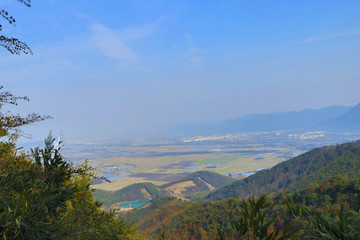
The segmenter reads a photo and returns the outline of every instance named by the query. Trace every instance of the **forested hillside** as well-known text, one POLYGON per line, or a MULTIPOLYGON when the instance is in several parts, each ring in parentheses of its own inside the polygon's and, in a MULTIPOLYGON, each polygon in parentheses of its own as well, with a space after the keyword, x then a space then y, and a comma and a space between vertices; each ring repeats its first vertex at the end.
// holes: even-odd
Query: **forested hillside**
POLYGON ((230 185, 209 194, 205 199, 212 200, 219 200, 231 197, 238 198, 247 198, 253 195, 258 196, 264 193, 272 195, 282 192, 287 193, 317 185, 332 178, 338 174, 352 178, 356 178, 360 177, 360 141, 333 146, 327 146, 314 149, 299 156, 281 163, 270 169, 260 171, 253 175, 245 179, 237 181, 230 185))
MULTIPOLYGON (((166 239, 216 239, 218 236, 217 228, 231 230, 230 221, 238 219, 240 209, 243 204, 241 200, 232 198, 225 200, 192 203, 171 198, 154 201, 150 207, 127 213, 126 217, 128 220, 137 222, 138 226, 141 231, 153 240, 165 230, 166 239)), ((289 213, 285 205, 285 200, 289 197, 293 199, 295 204, 302 206, 306 206, 313 211, 322 213, 331 212, 331 216, 335 217, 344 214, 348 217, 349 223, 356 225, 355 219, 360 209, 360 201, 358 197, 360 193, 360 179, 345 179, 339 175, 334 178, 316 187, 311 187, 301 191, 297 191, 289 195, 280 194, 272 198, 268 196, 266 199, 270 204, 266 211, 266 219, 271 219, 271 217, 276 217, 276 221, 274 221, 273 228, 279 228, 284 229, 285 224, 293 220, 289 214, 286 218, 282 213, 289 213)), ((292 222, 292 228, 302 228, 301 224, 296 222, 292 222)))

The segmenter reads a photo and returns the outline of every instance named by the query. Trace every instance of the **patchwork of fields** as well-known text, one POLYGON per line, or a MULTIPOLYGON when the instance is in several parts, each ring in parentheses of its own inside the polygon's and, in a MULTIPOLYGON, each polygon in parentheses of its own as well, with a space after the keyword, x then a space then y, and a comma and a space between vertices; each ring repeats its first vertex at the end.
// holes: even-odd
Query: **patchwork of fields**
POLYGON ((111 183, 94 180, 93 188, 115 191, 132 184, 143 182, 151 182, 157 185, 161 185, 181 178, 195 171, 204 170, 212 171, 220 174, 229 175, 238 179, 248 176, 260 169, 269 168, 283 161, 296 156, 315 147, 351 141, 358 139, 360 134, 325 134, 316 132, 312 133, 296 134, 292 132, 265 132, 261 133, 251 133, 231 135, 181 138, 113 139, 77 141, 66 146, 65 151, 74 163, 81 163, 87 158, 96 176, 104 176, 111 180, 111 183), (302 138, 304 134, 317 137, 302 138))
MULTIPOLYGON (((252 149, 243 149, 239 150, 235 153, 222 152, 216 151, 217 152, 205 151, 200 153, 196 152, 192 153, 186 152, 181 156, 181 149, 176 149, 176 154, 173 152, 162 152, 164 156, 130 157, 120 157, 107 159, 101 162, 101 166, 131 164, 135 166, 132 170, 121 170, 112 172, 114 176, 126 173, 129 175, 112 180, 111 183, 104 182, 99 184, 93 185, 94 188, 113 191, 118 190, 130 184, 142 182, 151 182, 157 185, 164 184, 178 179, 185 176, 191 172, 202 170, 207 170, 222 174, 235 176, 244 173, 251 173, 259 169, 272 167, 285 159, 284 154, 288 155, 291 154, 296 155, 297 151, 282 149, 266 149, 265 148, 255 151, 252 149)), ((95 169, 95 173, 101 176, 102 172, 95 169)))

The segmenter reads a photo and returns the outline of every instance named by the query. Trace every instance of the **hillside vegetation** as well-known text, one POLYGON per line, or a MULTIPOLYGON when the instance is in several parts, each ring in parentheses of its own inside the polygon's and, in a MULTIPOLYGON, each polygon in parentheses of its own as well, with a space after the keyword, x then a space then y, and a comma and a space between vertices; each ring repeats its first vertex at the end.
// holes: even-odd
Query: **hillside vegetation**
POLYGON ((294 191, 303 189, 320 184, 337 175, 340 174, 349 178, 360 178, 360 141, 333 146, 326 146, 321 148, 317 148, 277 165, 270 169, 260 171, 253 175, 245 179, 237 181, 216 191, 209 194, 206 198, 208 200, 219 200, 231 197, 242 199, 251 197, 252 195, 259 196, 264 193, 274 195, 282 192, 289 193, 294 191))
MULTIPOLYGON (((239 210, 242 206, 243 202, 238 199, 230 198, 226 200, 216 201, 200 202, 192 203, 171 198, 156 200, 149 207, 130 212, 125 215, 128 220, 137 222, 140 231, 151 239, 154 239, 164 231, 166 235, 166 239, 200 239, 205 240, 218 238, 218 229, 224 229, 225 231, 231 231, 229 221, 238 219, 239 215, 239 210)), ((322 212, 327 212, 331 210, 333 216, 337 216, 344 214, 348 216, 349 224, 356 224, 356 220, 360 207, 360 201, 358 197, 360 193, 360 179, 344 179, 341 175, 334 178, 315 187, 311 187, 294 193, 289 195, 280 194, 272 198, 266 195, 266 201, 270 203, 266 213, 266 219, 270 219, 275 216, 276 221, 272 224, 272 228, 277 228, 284 229, 285 224, 291 222, 293 229, 298 228, 303 230, 301 224, 294 222, 290 215, 285 216, 281 213, 287 213, 288 211, 284 204, 287 198, 292 198, 295 204, 302 206, 306 206, 313 211, 322 212)))
POLYGON ((94 200, 90 186, 92 174, 88 172, 89 168, 86 163, 78 167, 74 167, 66 161, 60 152, 61 142, 49 135, 45 140, 45 148, 35 147, 30 154, 26 154, 17 147, 16 141, 21 131, 19 127, 49 118, 38 114, 30 114, 26 117, 1 111, 4 105, 17 105, 17 100, 27 100, 27 97, 18 97, 8 92, 0 92, 0 235, 2 239, 108 239, 133 239, 136 235, 135 228, 125 222, 113 212, 102 211, 100 203, 94 200))
POLYGON ((98 189, 94 191, 94 198, 101 202, 105 205, 109 206, 114 203, 119 202, 141 201, 156 198, 161 194, 161 190, 155 185, 146 181, 145 183, 132 184, 120 190, 113 192, 98 189))

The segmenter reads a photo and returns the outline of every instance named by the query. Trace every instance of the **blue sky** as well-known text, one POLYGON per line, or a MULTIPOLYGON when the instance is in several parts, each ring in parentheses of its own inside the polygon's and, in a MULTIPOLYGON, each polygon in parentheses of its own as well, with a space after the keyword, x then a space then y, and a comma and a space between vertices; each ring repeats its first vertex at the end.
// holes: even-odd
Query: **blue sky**
POLYGON ((34 56, 12 56, 4 49, 0 49, 0 84, 15 94, 29 96, 31 101, 11 110, 23 113, 38 112, 52 115, 54 119, 26 128, 26 133, 32 133, 35 139, 42 139, 51 128, 55 135, 61 134, 66 138, 119 137, 135 135, 147 135, 169 126, 221 120, 238 117, 252 113, 279 112, 309 108, 319 108, 332 105, 354 105, 360 102, 359 92, 360 84, 360 1, 321 0, 315 1, 276 0, 220 1, 175 1, 155 0, 149 1, 91 0, 62 0, 32 1, 32 8, 27 8, 14 0, 0 0, 0 6, 16 18, 16 27, 3 23, 3 35, 16 37, 27 42, 33 50, 34 56))

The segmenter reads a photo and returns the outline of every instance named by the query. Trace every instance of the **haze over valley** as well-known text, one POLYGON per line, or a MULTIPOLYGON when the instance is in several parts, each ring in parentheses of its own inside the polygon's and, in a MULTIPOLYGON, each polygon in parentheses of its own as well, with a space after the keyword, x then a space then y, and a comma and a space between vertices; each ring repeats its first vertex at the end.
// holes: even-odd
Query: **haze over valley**
MULTIPOLYGON (((64 149, 65 155, 71 157, 71 161, 80 162, 87 157, 97 175, 109 177, 112 183, 97 181, 94 187, 99 189, 110 190, 118 190, 131 184, 141 182, 151 182, 158 185, 164 184, 181 178, 192 172, 202 170, 209 170, 221 174, 231 176, 236 179, 244 178, 262 169, 269 168, 283 161, 287 160, 313 148, 328 145, 338 144, 359 139, 360 133, 358 129, 359 116, 358 105, 354 107, 329 107, 324 109, 275 114, 267 114, 247 116, 237 120, 232 120, 205 128, 209 133, 205 135, 189 136, 189 132, 183 132, 184 137, 173 136, 146 138, 116 138, 100 140, 83 140, 75 142, 68 142, 64 149), (345 117, 353 121, 341 125, 349 127, 347 133, 337 129, 330 129, 318 131, 305 131, 321 123, 332 122, 345 117), (211 135, 216 129, 224 134, 211 135), (223 133, 230 130, 233 134, 223 133), (351 130, 349 126, 355 126, 351 130)), ((197 130, 204 133, 204 128, 198 126, 197 130)), ((185 127, 186 130, 195 128, 193 127, 185 127)))
POLYGON ((5 239, 36 239, 211 240, 218 239, 225 240, 360 239, 360 2, 356 0, 341 1, 335 0, 270 1, 258 0, 197 1, 135 0, 64 1, 0 0, 0 236, 5 239))

